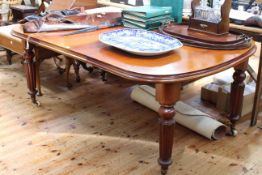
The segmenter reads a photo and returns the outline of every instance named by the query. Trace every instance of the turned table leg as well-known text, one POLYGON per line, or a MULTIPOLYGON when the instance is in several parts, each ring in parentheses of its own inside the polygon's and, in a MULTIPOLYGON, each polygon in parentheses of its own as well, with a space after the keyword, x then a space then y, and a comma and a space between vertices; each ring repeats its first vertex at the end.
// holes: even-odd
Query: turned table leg
POLYGON ((38 96, 42 96, 43 94, 42 95, 41 85, 40 70, 40 68, 41 60, 36 59, 36 64, 35 62, 36 67, 35 65, 36 69, 36 84, 38 92, 37 94, 38 96))
POLYGON ((230 132, 229 134, 233 136, 237 135, 237 131, 235 127, 236 123, 240 118, 242 110, 243 101, 243 97, 245 86, 244 81, 246 77, 245 71, 246 71, 248 63, 248 61, 245 62, 235 67, 235 71, 233 75, 233 79, 234 79, 233 83, 231 85, 230 107, 230 109, 229 119, 231 120, 230 132))
POLYGON ((25 51, 24 55, 23 56, 24 61, 23 63, 26 76, 27 80, 27 85, 29 90, 29 94, 31 97, 32 102, 36 104, 37 103, 36 98, 36 92, 37 94, 36 85, 36 67, 34 58, 33 45, 29 45, 29 46, 25 51))
POLYGON ((172 157, 173 138, 174 136, 174 128, 175 122, 174 117, 176 112, 175 111, 174 106, 175 104, 179 99, 181 87, 181 84, 175 83, 171 84, 157 84, 156 87, 156 98, 158 102, 159 102, 161 106, 159 110, 159 117, 160 115, 159 122, 160 130, 159 151, 159 157, 158 161, 161 167, 161 174, 164 175, 167 173, 168 168, 172 163, 171 157, 172 157))
POLYGON ((43 94, 42 95, 41 85, 40 70, 40 66, 43 61, 43 58, 42 60, 40 56, 41 54, 41 49, 38 47, 34 47, 35 61, 36 59, 35 63, 36 71, 36 82, 37 92, 38 90, 37 94, 38 96, 42 96, 43 94))

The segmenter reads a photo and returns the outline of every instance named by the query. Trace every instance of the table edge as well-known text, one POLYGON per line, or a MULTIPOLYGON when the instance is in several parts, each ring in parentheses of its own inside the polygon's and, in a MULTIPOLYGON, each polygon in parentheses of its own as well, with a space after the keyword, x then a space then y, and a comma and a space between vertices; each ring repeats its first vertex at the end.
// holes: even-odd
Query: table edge
POLYGON ((67 50, 67 49, 44 42, 37 39, 28 37, 12 29, 12 35, 24 40, 34 45, 48 49, 58 53, 84 62, 90 64, 94 66, 102 69, 115 75, 134 81, 142 82, 163 83, 170 83, 182 81, 189 81, 197 79, 211 75, 225 70, 238 65, 247 60, 251 56, 255 53, 256 47, 254 43, 252 45, 248 50, 248 51, 241 55, 229 61, 223 63, 216 66, 200 70, 190 72, 181 74, 171 75, 151 75, 141 74, 122 69, 106 63, 78 53, 67 50))

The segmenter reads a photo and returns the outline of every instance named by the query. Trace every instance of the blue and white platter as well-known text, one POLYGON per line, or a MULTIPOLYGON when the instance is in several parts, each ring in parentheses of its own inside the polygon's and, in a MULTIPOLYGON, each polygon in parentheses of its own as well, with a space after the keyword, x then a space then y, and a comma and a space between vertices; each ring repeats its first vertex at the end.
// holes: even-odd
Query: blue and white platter
POLYGON ((166 53, 182 47, 183 45, 179 40, 171 37, 154 32, 141 29, 137 29, 125 28, 124 29, 120 29, 108 32, 101 33, 99 36, 99 40, 105 44, 112 46, 117 48, 137 55, 148 56, 158 55, 166 53))

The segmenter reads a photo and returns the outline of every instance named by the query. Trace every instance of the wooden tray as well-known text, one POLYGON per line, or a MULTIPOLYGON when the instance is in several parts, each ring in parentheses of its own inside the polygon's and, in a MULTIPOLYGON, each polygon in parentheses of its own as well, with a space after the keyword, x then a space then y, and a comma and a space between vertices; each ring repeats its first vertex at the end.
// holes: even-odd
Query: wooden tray
POLYGON ((251 44, 252 39, 249 37, 241 33, 230 33, 222 35, 214 35, 193 30, 188 30, 188 25, 183 25, 185 24, 177 25, 172 23, 164 26, 161 26, 159 30, 163 33, 169 35, 170 35, 182 41, 184 43, 183 44, 192 46, 197 47, 213 49, 220 50, 228 50, 241 49, 249 47, 251 44))

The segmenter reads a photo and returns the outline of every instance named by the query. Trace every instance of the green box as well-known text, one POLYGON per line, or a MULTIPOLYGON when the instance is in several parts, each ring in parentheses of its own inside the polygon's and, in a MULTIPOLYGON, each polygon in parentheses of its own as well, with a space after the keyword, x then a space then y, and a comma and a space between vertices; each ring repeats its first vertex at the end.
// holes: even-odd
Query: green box
POLYGON ((183 6, 183 0, 151 0, 151 5, 154 6, 171 6, 173 11, 172 16, 174 18, 175 22, 180 23, 182 22, 182 18, 183 6))

